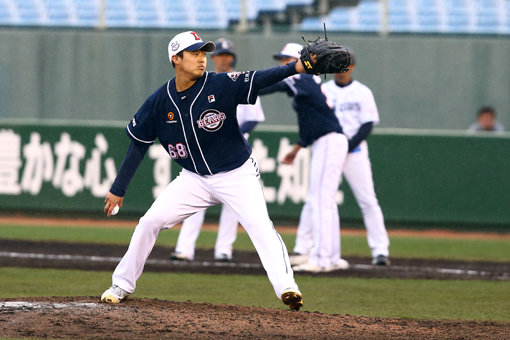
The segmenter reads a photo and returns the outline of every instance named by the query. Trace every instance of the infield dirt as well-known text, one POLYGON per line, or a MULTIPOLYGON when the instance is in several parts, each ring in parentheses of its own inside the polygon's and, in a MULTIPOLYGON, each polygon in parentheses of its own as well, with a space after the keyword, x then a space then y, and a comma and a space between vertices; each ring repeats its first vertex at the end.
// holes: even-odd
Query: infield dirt
POLYGON ((411 320, 324 314, 311 312, 296 312, 257 307, 222 305, 199 303, 163 301, 155 299, 127 299, 123 304, 109 305, 100 303, 97 297, 55 297, 51 298, 19 298, 0 301, 0 335, 4 337, 23 338, 36 337, 40 338, 95 339, 250 339, 409 339, 508 339, 510 332, 510 324, 493 322, 417 320, 411 320))

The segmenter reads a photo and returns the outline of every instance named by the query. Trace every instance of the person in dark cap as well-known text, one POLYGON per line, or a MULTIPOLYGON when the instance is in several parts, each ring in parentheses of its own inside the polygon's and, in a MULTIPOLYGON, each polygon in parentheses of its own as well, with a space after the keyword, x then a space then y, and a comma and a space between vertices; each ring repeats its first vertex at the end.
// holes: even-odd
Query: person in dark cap
MULTIPOLYGON (((297 239, 307 239, 308 243, 304 245, 295 244, 294 253, 290 258, 294 271, 317 272, 327 272, 349 268, 349 264, 346 260, 341 258, 340 239, 340 222, 336 200, 337 191, 341 179, 343 163, 347 154, 347 139, 342 132, 342 128, 332 109, 327 105, 326 98, 320 88, 320 77, 309 74, 296 74, 259 91, 260 95, 276 92, 285 92, 292 98, 292 105, 297 115, 299 131, 299 138, 290 151, 282 158, 282 164, 292 164, 300 149, 310 147, 311 151, 310 178, 308 194, 300 215, 297 239), (301 235, 301 231, 306 231, 307 235, 301 235)), ((274 60, 280 61, 280 65, 287 65, 294 62, 300 58, 301 45, 296 43, 287 43, 280 52, 273 55, 274 60)))

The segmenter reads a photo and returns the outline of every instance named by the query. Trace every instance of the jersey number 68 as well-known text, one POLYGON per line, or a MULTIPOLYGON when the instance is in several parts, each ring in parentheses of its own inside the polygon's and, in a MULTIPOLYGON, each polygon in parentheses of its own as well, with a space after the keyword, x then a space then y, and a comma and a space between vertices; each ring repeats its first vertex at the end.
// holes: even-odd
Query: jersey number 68
POLYGON ((187 158, 187 153, 185 145, 181 143, 178 143, 174 145, 170 144, 168 144, 168 151, 170 155, 173 159, 183 158, 187 158))

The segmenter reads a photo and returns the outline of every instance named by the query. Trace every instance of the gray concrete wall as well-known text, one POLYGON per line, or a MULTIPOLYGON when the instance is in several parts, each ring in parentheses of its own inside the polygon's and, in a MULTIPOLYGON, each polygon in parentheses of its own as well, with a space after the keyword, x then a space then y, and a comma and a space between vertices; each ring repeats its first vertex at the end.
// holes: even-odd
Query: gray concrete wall
MULTIPOLYGON (((90 30, 16 29, 0 29, 0 118, 115 120, 127 121, 151 93, 174 74, 167 57, 167 44, 176 31, 150 31, 132 30, 99 32, 90 30)), ((470 36, 413 36, 409 35, 382 37, 371 35, 337 34, 330 32, 329 38, 354 49, 357 57, 355 77, 373 90, 381 116, 381 127, 443 129, 465 129, 473 122, 478 107, 485 104, 494 105, 503 124, 510 130, 510 38, 470 36)), ((254 33, 243 35, 213 31, 200 32, 204 39, 214 40, 223 35, 233 40, 238 53, 238 70, 267 68, 276 64, 271 56, 287 42, 302 42, 300 33, 276 33, 269 37, 254 33)), ((296 124, 295 115, 286 96, 278 94, 262 98, 267 118, 266 124, 296 124)), ((314 39, 318 33, 305 33, 307 38, 314 39)), ((212 62, 207 68, 212 71, 212 62)))

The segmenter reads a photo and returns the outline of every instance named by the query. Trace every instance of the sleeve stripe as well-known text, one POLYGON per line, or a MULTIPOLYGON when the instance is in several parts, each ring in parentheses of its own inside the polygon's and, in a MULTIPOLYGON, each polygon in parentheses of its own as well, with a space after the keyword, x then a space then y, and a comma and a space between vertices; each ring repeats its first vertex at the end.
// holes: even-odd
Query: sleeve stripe
POLYGON ((250 82, 250 85, 247 98, 247 103, 250 103, 250 97, 253 84, 253 80, 255 75, 257 71, 254 71, 250 82))
POLYGON ((131 137, 137 141, 148 144, 151 144, 155 142, 155 140, 151 141, 145 141, 140 139, 135 136, 134 135, 130 130, 129 125, 127 126, 127 130, 131 137))

